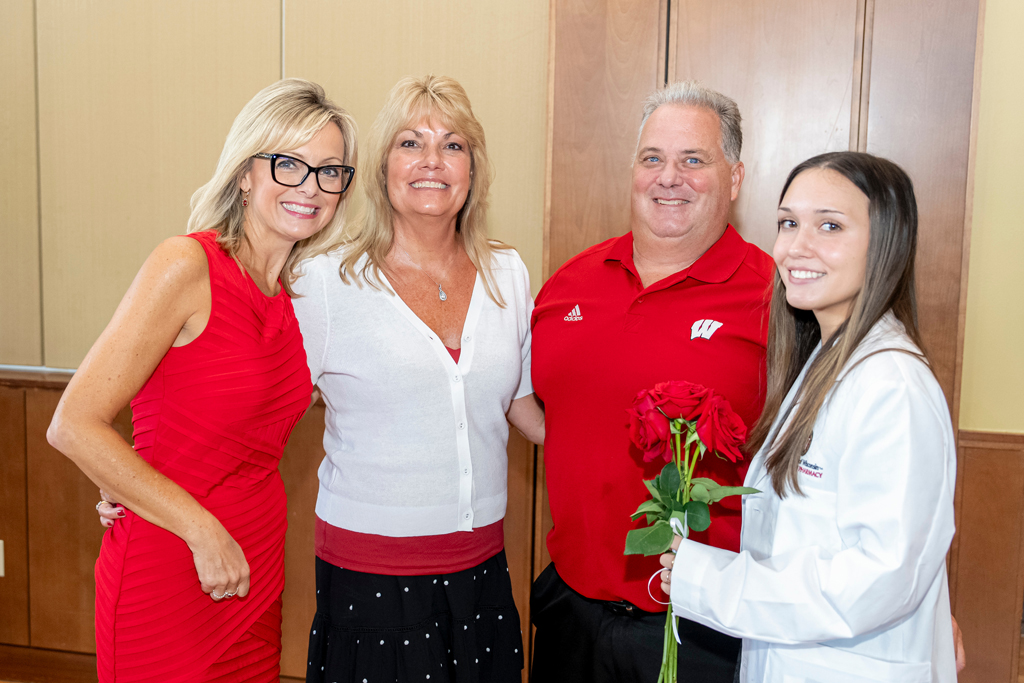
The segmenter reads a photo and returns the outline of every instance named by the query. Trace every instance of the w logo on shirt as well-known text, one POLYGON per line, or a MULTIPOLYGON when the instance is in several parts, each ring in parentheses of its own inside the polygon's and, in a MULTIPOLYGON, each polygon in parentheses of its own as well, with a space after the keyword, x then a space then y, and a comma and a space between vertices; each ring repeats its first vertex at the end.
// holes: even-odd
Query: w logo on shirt
POLYGON ((579 305, 576 305, 563 319, 566 321, 577 321, 582 320, 582 314, 581 316, 579 305))
POLYGON ((698 338, 709 339, 724 323, 710 319, 702 319, 694 322, 691 327, 691 340, 698 338))

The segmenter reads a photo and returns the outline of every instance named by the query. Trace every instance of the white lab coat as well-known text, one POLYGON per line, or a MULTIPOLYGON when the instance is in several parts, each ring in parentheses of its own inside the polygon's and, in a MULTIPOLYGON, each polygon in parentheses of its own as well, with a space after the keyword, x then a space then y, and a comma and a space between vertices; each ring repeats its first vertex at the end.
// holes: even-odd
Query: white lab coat
MULTIPOLYGON (((817 417, 809 450, 803 457, 799 477, 802 494, 776 495, 765 468, 763 450, 754 457, 744 483, 762 492, 744 497, 740 554, 683 540, 670 583, 674 613, 743 639, 743 683, 861 683, 865 682, 954 683, 956 678, 945 559, 954 530, 955 445, 947 406, 938 383, 924 362, 900 351, 883 351, 851 365, 817 417)), ((876 324, 857 350, 854 361, 882 348, 916 349, 891 312, 876 324)), ((803 372, 785 401, 781 416, 803 380, 803 372)))

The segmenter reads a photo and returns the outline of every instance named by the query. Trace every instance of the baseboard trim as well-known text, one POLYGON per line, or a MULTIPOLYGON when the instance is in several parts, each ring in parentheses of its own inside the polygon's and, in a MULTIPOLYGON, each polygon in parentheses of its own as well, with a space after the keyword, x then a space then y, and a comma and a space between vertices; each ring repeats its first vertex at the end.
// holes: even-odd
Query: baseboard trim
POLYGON ((961 448, 979 448, 993 450, 1024 450, 1024 434, 1012 433, 960 430, 958 443, 961 448))
POLYGON ((92 654, 51 650, 37 648, 7 645, 0 645, 0 680, 24 683, 96 683, 98 680, 96 668, 96 656, 92 654))

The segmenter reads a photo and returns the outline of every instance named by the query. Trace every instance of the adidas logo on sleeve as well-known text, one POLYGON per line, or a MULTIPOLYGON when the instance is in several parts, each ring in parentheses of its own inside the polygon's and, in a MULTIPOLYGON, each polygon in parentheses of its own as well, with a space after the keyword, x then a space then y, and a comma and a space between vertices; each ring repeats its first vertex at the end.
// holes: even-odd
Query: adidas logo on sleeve
POLYGON ((563 319, 566 321, 578 321, 582 320, 582 317, 578 303, 563 319))

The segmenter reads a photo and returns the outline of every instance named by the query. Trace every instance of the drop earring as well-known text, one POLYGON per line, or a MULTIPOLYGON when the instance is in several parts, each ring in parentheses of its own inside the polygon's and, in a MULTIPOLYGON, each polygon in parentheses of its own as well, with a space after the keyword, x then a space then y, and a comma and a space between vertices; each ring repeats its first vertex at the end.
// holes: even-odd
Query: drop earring
POLYGON ((247 207, 249 203, 248 201, 248 197, 250 193, 250 191, 245 191, 244 194, 243 198, 241 203, 243 207, 247 207))

